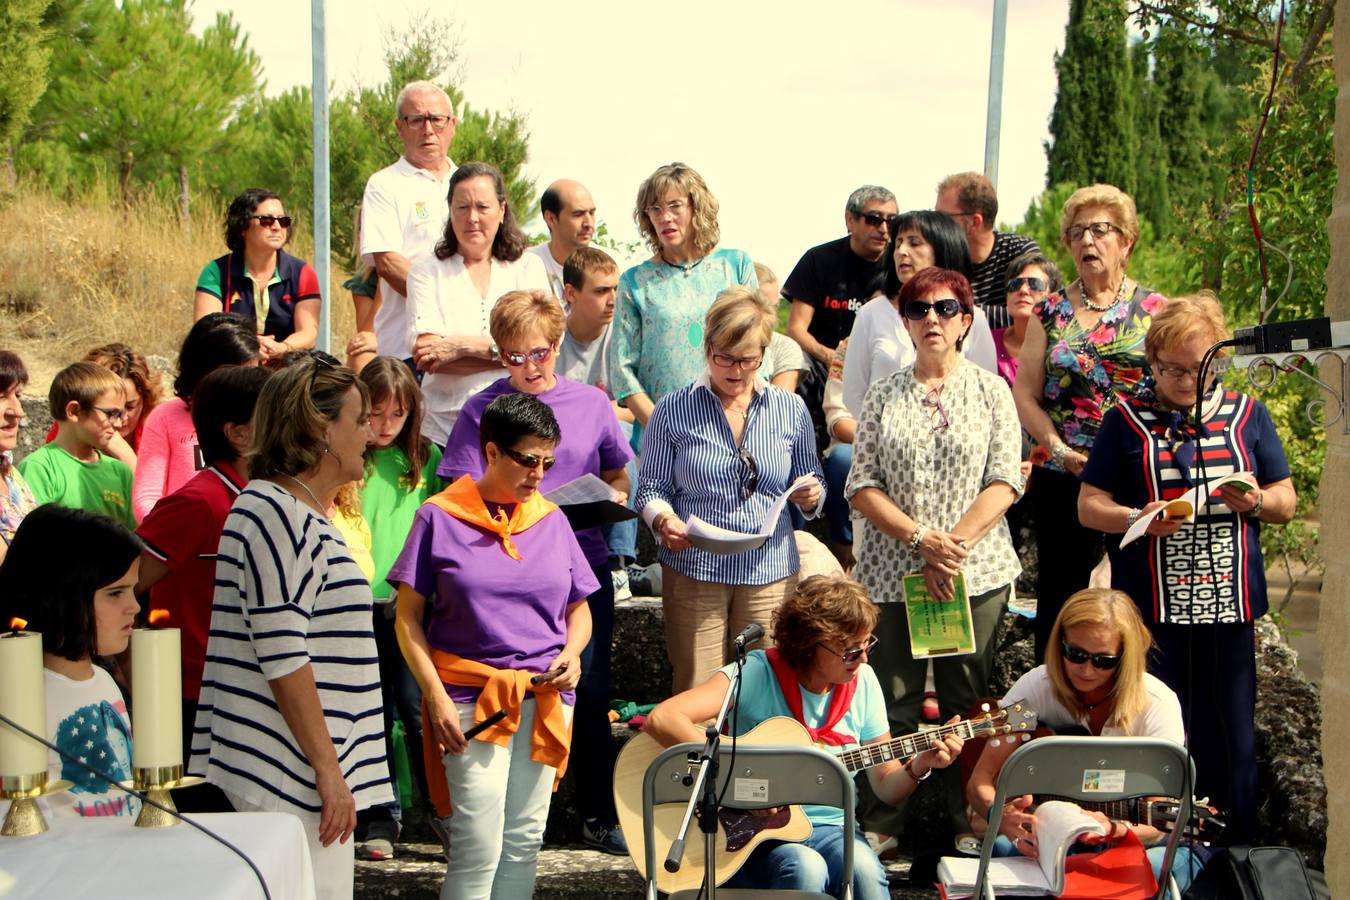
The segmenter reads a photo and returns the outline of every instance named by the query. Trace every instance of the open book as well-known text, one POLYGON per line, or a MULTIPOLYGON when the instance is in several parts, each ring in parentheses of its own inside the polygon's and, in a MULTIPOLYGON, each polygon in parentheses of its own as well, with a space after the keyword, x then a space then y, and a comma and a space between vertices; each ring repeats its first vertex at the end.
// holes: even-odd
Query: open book
MULTIPOLYGON (((1063 801, 1047 801, 1035 809, 1036 823, 1035 833, 1039 856, 1035 859, 1020 856, 995 858, 990 861, 987 877, 996 894, 1014 896, 1059 896, 1065 892, 1065 859, 1070 848, 1081 835, 1091 833, 1105 836, 1107 828, 1072 803, 1063 801)), ((972 896, 979 870, 979 858, 943 857, 939 864, 938 873, 945 894, 950 900, 972 896)))
POLYGON ((790 495, 799 488, 814 481, 815 476, 808 473, 798 478, 780 495, 776 497, 765 518, 759 531, 754 534, 734 531, 707 523, 695 515, 691 515, 686 524, 686 536, 692 545, 709 552, 719 554, 732 554, 745 552, 758 548, 772 536, 790 495))
MULTIPOLYGON (((1182 495, 1146 515, 1142 515, 1127 531, 1120 542, 1121 549, 1145 534, 1150 523, 1160 515, 1171 521, 1189 522, 1193 520, 1202 496, 1212 497, 1224 486, 1231 485, 1245 492, 1258 489, 1254 472, 1243 471, 1207 481, 1191 489, 1182 495)), ((1211 500, 1207 505, 1211 506, 1222 501, 1211 500)))
POLYGON ((587 473, 543 495, 546 499, 558 505, 566 516, 574 529, 589 528, 637 517, 637 513, 615 500, 622 495, 594 474, 587 473))

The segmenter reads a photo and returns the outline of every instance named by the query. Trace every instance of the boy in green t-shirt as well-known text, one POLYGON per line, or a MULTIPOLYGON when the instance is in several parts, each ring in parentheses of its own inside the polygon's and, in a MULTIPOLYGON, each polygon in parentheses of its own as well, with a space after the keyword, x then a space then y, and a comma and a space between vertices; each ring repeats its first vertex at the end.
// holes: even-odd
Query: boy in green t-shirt
POLYGON ((39 504, 52 503, 106 515, 134 530, 136 524, 131 509, 132 471, 127 465, 103 452, 115 435, 124 415, 125 391, 123 379, 108 369, 92 363, 81 362, 70 365, 57 374, 49 392, 49 405, 57 427, 56 439, 23 459, 18 466, 39 504))

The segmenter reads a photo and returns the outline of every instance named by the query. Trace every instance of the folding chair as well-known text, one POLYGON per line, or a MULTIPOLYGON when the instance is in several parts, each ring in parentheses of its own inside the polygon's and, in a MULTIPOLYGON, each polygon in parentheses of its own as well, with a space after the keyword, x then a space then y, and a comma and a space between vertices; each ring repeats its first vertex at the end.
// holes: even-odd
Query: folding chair
MULTIPOLYGON (((800 804, 839 806, 844 810, 844 835, 855 834, 855 788, 852 776, 833 755, 816 747, 737 744, 733 770, 729 738, 720 751, 718 793, 729 773, 733 782, 723 798, 723 807, 742 809, 759 809, 800 804), (743 794, 758 793, 757 800, 736 800, 738 780, 748 789, 743 794)), ((660 853, 663 863, 673 833, 669 823, 680 819, 672 810, 682 814, 693 787, 683 783, 689 768, 688 755, 702 752, 702 743, 684 743, 665 749, 646 769, 642 788, 643 836, 647 899, 657 900, 658 875, 665 873, 657 859, 660 853), (658 805, 669 805, 663 811, 667 825, 658 833, 656 822, 658 805)), ((718 900, 751 900, 755 898, 794 897, 832 900, 831 895, 817 892, 718 888, 715 893, 718 900)), ((685 868, 696 866, 700 877, 704 870, 704 837, 694 819, 686 836, 685 868)), ((854 841, 844 840, 843 900, 852 900, 854 841)), ((697 888, 670 892, 670 900, 693 900, 700 892, 697 888)))
POLYGON ((1182 897, 1170 872, 1183 828, 1190 821, 1195 768, 1185 749, 1174 742, 1156 738, 1065 736, 1050 736, 1033 740, 1021 746, 1008 758, 1000 773, 988 828, 982 847, 974 895, 994 900, 993 886, 985 882, 995 840, 998 835, 1005 804, 1011 799, 1025 794, 1049 794, 1075 801, 1110 801, 1141 797, 1168 797, 1180 800, 1177 824, 1169 835, 1158 892, 1154 900, 1162 900, 1169 890, 1175 900, 1182 897), (1100 790, 1100 783, 1088 786, 1086 772, 1123 773, 1123 786, 1118 790, 1100 790))

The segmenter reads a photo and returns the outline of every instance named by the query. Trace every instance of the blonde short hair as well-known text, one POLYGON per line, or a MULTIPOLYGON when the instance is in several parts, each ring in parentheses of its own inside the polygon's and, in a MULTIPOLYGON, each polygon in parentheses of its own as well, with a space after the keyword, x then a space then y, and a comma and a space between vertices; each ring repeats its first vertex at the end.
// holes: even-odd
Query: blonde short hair
POLYGON ((295 476, 318 466, 327 450, 326 433, 330 424, 337 420, 349 389, 357 389, 361 399, 363 417, 369 412, 369 391, 351 369, 330 363, 316 356, 311 355, 291 363, 268 379, 260 392, 254 412, 251 442, 247 454, 250 477, 270 477, 280 474, 295 476))
POLYGON ((71 401, 77 402, 82 412, 87 412, 101 395, 111 390, 125 396, 125 384, 122 376, 101 365, 85 361, 71 364, 56 374, 48 392, 49 408, 54 420, 58 422, 66 420, 66 408, 71 401))
POLYGON ((652 252, 661 253, 661 246, 658 234, 644 211, 648 206, 662 202, 666 193, 672 189, 688 195, 692 210, 693 245, 696 256, 701 258, 711 252, 721 239, 718 218, 719 204, 698 172, 682 163, 676 162, 659 168, 640 185, 638 192, 634 215, 634 220, 652 252))
POLYGON ((489 329, 493 342, 500 346, 514 342, 533 327, 537 327, 551 346, 557 344, 561 339, 566 323, 565 316, 557 300, 549 293, 541 289, 509 291, 498 299, 490 314, 489 329))
POLYGON ((1139 227, 1135 202, 1130 196, 1115 186, 1107 184, 1094 184, 1075 191, 1064 204, 1061 219, 1061 239, 1065 247, 1069 246, 1067 232, 1080 210, 1086 207, 1097 206, 1106 208, 1112 216, 1115 224, 1129 241, 1132 250, 1139 237, 1139 227))
POLYGON ((1062 646, 1067 628, 1082 625, 1108 627, 1121 637, 1120 663, 1116 669, 1111 693, 1112 710, 1106 724, 1128 733, 1134 720, 1149 704, 1144 678, 1147 668, 1147 654, 1152 644, 1152 637, 1133 600, 1124 592, 1107 588, 1088 588, 1077 592, 1068 598, 1052 626, 1045 652, 1045 665, 1055 698, 1079 720, 1088 713, 1065 673, 1062 646))
POLYGON ((1145 338, 1145 354, 1150 364, 1155 363, 1159 352, 1176 350, 1193 336, 1201 335, 1209 345, 1230 338, 1222 308, 1216 296, 1212 292, 1203 291, 1198 293, 1169 299, 1166 305, 1154 315, 1145 338))
POLYGON ((774 331, 774 312, 763 301, 757 292, 742 286, 737 286, 722 291, 707 312, 705 319, 704 345, 705 355, 710 355, 718 350, 734 347, 750 339, 757 339, 762 349, 767 347, 774 331))

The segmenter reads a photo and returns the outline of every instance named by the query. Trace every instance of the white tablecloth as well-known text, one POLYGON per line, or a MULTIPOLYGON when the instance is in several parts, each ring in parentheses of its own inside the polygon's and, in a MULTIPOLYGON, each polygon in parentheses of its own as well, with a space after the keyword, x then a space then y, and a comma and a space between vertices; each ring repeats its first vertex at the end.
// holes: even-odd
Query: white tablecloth
MULTIPOLYGON (((20 898, 113 900, 117 898, 260 898, 264 896, 253 871, 238 855, 187 824, 161 829, 137 829, 128 818, 100 818, 49 817, 49 832, 32 837, 0 838, 0 885, 12 876, 14 883, 5 900, 20 898)), ((190 817, 236 846, 253 861, 266 880, 272 900, 314 900, 314 881, 306 838, 300 820, 288 813, 194 814, 190 817)))

